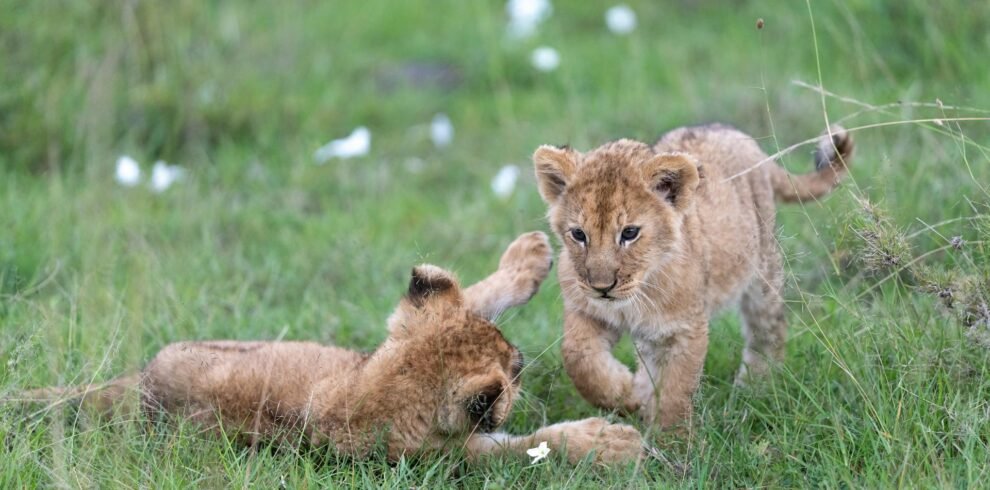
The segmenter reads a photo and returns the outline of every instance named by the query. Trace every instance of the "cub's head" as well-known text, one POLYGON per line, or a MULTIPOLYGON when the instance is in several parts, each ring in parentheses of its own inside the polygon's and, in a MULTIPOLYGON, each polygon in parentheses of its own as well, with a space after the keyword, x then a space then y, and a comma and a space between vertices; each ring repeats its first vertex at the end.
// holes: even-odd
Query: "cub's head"
MULTIPOLYGON (((411 395, 420 399, 432 396, 438 398, 435 423, 439 433, 489 432, 501 425, 508 417, 520 385, 523 358, 520 352, 507 341, 491 320, 469 309, 467 298, 452 274, 436 266, 422 265, 413 269, 407 293, 389 320, 390 337, 383 347, 402 352, 402 375, 411 378, 421 391, 411 395)), ((491 308, 480 308, 486 311, 497 311, 491 308)))
POLYGON ((642 289, 652 287, 645 281, 669 258, 677 254, 684 214, 693 204, 693 196, 699 184, 699 167, 690 155, 676 153, 656 154, 645 144, 630 140, 618 140, 583 154, 567 147, 540 146, 533 157, 540 194, 548 204, 551 227, 563 244, 560 266, 561 284, 567 296, 581 295, 592 301, 604 303, 631 299, 642 289))

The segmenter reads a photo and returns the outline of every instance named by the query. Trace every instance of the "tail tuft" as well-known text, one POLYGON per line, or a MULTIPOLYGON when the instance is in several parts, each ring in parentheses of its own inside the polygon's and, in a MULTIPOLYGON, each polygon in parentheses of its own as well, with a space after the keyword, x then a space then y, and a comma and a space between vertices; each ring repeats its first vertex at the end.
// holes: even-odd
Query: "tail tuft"
POLYGON ((785 169, 777 165, 771 167, 770 175, 775 195, 778 201, 789 202, 801 202, 819 198, 828 194, 839 182, 847 172, 855 146, 852 136, 842 126, 834 125, 821 137, 814 156, 816 171, 808 174, 796 175, 790 173, 785 169))
POLYGON ((846 161, 850 159, 855 146, 852 138, 846 130, 842 127, 834 124, 830 129, 827 134, 823 135, 819 142, 815 155, 816 170, 821 171, 827 167, 839 165, 846 167, 846 161), (830 133, 831 138, 827 137, 830 133))

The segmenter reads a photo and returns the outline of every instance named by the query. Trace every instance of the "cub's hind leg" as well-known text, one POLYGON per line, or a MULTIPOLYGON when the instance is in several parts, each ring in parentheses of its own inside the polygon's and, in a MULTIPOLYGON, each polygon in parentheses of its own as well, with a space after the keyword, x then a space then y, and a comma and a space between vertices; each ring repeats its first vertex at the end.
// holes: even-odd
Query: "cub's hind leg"
POLYGON ((774 245, 765 247, 764 253, 765 261, 760 274, 756 276, 744 292, 741 299, 742 331, 745 343, 740 369, 736 378, 736 384, 744 384, 749 378, 766 374, 773 362, 781 360, 784 354, 787 326, 786 312, 782 294, 784 279, 780 251, 774 245))

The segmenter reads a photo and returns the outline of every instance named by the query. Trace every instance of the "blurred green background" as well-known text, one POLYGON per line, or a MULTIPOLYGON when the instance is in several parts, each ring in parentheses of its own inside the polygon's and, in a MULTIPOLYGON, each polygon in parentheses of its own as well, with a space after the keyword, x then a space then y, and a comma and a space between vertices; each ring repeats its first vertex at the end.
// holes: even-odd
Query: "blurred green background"
MULTIPOLYGON (((583 151, 620 136, 650 141, 675 126, 722 120, 752 134, 769 154, 819 134, 828 119, 854 129, 858 147, 850 181, 824 203, 780 208, 780 238, 787 257, 792 334, 786 363, 766 386, 742 390, 730 386, 742 344, 734 314, 717 319, 692 434, 650 436, 675 464, 656 461, 608 471, 552 459, 534 468, 508 458, 470 466, 451 456, 400 463, 337 461, 283 451, 252 453, 195 435, 195 429, 147 435, 135 424, 80 426, 62 417, 23 418, 10 407, 0 407, 0 486, 371 486, 732 486, 980 486, 990 472, 990 370, 979 302, 987 303, 990 100, 990 2, 689 0, 629 1, 639 26, 626 36, 610 32, 603 17, 612 3, 559 1, 531 38, 509 37, 505 2, 498 1, 228 2, 187 1, 0 1, 0 396, 33 386, 102 380, 139 367, 165 343, 184 339, 307 339, 370 350, 385 337, 384 321, 402 292, 410 266, 426 260, 456 270, 466 284, 492 270, 503 247, 520 232, 546 228, 528 157, 540 143, 568 143, 583 151), (362 125, 372 133, 369 155, 316 164, 314 151, 362 125), (163 193, 150 191, 146 181, 156 159, 182 166, 186 175, 163 193), (143 181, 133 188, 114 182, 115 161, 126 153, 141 163, 143 181), (491 180, 505 164, 521 168, 520 180, 507 198, 492 193, 491 180), (455 132, 451 145, 441 148, 430 141, 430 122, 436 113, 448 114, 455 132), (541 45, 558 50, 560 67, 545 73, 531 65, 531 52, 541 45), (824 86, 827 96, 793 81, 824 86)), ((500 322, 506 334, 531 360, 510 430, 530 431, 545 423, 600 413, 579 398, 560 366, 561 300, 552 278, 530 305, 500 322)), ((782 158, 797 173, 812 169, 808 146, 782 158)), ((624 343, 618 355, 631 363, 633 354, 624 343)))

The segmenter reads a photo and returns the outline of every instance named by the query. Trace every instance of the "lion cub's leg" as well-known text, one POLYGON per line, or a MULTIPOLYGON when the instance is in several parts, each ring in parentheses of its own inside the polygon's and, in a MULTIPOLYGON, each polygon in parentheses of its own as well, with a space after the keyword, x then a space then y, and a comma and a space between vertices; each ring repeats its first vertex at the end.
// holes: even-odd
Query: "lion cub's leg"
POLYGON ((632 398, 633 375, 627 367, 613 357, 611 350, 620 337, 618 332, 609 329, 601 322, 576 311, 565 311, 564 324, 564 335, 562 347, 563 364, 569 376, 582 396, 592 404, 607 409, 619 409, 634 413, 639 408, 638 401, 632 398))
POLYGON ((708 346, 708 334, 707 321, 694 326, 690 331, 665 339, 661 344, 636 341, 640 364, 635 379, 634 397, 641 402, 640 414, 645 421, 663 428, 667 428, 690 420, 693 409, 693 397, 698 387, 708 346))
POLYGON ((498 270, 483 280, 464 290, 463 295, 469 309, 480 316, 493 320, 508 308, 526 303, 537 291, 541 283, 547 276, 552 265, 552 249, 546 235, 541 232, 530 232, 520 236, 510 244, 500 259, 498 270))
POLYGON ((786 313, 782 296, 783 275, 779 250, 767 250, 767 264, 760 276, 756 277, 744 292, 741 301, 742 326, 745 343, 740 369, 736 378, 736 384, 744 384, 749 377, 763 375, 768 371, 771 363, 782 358, 784 351, 787 326, 786 313))
POLYGON ((578 421, 563 422, 542 428, 527 436, 514 436, 502 433, 482 434, 472 434, 465 445, 469 457, 476 458, 481 455, 505 452, 526 455, 526 450, 536 447, 545 442, 551 450, 566 452, 566 456, 571 463, 577 463, 593 452, 595 462, 609 464, 618 464, 635 461, 643 454, 642 436, 635 428, 628 425, 611 423, 601 418, 589 418, 578 421))

